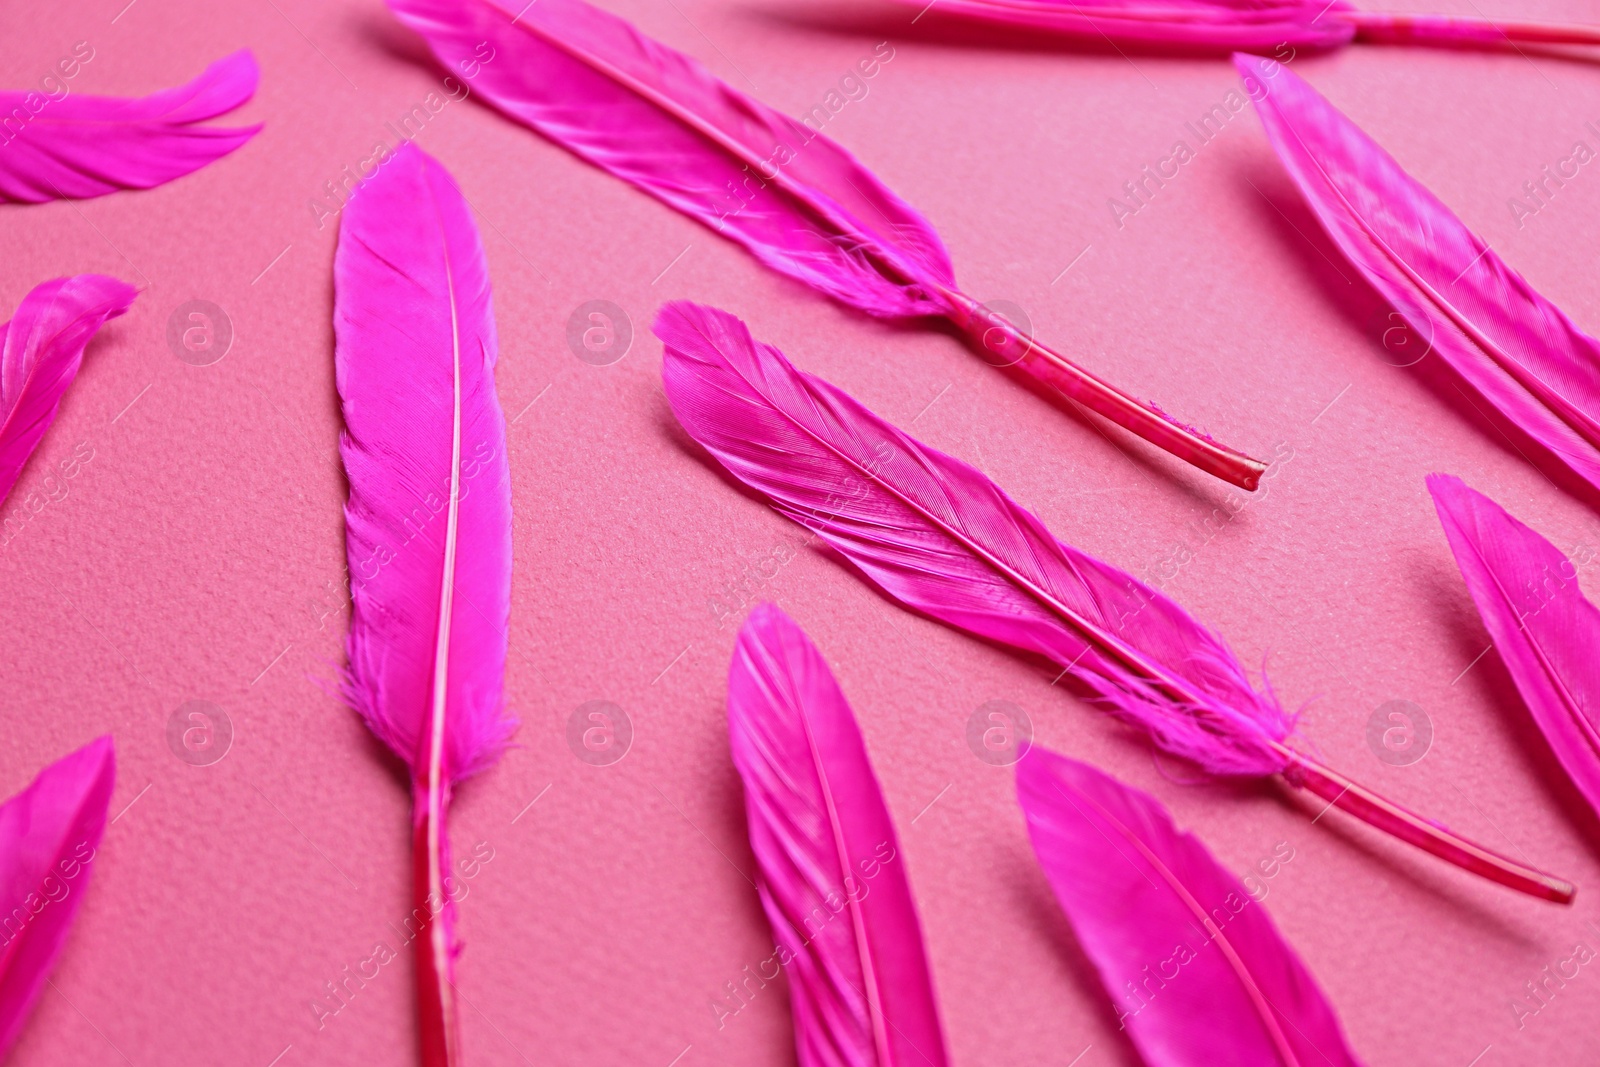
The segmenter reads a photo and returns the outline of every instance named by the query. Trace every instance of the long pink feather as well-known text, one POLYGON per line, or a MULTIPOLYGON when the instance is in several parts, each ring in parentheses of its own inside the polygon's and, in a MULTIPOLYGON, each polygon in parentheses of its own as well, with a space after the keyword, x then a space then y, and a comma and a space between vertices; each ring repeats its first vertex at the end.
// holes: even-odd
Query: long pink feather
POLYGON ((1355 40, 1476 47, 1499 46, 1513 41, 1552 44, 1600 44, 1600 29, 1590 26, 1359 11, 1341 0, 1325 3, 1320 0, 937 0, 937 7, 914 0, 900 0, 908 6, 969 22, 1035 33, 1039 31, 1089 42, 1189 49, 1267 52, 1283 57, 1283 49, 1339 47, 1355 40))
POLYGON ((1565 770, 1596 813, 1600 815, 1600 611, 1584 597, 1576 581, 1577 569, 1558 549, 1491 500, 1452 476, 1433 474, 1427 483, 1456 561, 1487 630, 1536 723, 1565 770))
POLYGON ((797 624, 772 604, 755 608, 739 634, 730 667, 728 706, 731 755, 744 783, 751 844, 759 867, 758 891, 778 944, 777 960, 788 972, 800 1067, 944 1067, 947 1059, 927 957, 897 837, 852 711, 822 656, 797 624))
POLYGON ((4 500, 57 413, 61 399, 79 371, 87 344, 103 323, 126 312, 137 294, 134 288, 112 277, 88 274, 47 281, 37 286, 22 299, 12 320, 0 326, 0 501, 4 500))
POLYGON ((1533 289, 1367 135, 1296 75, 1281 69, 1268 78, 1263 60, 1241 55, 1234 58, 1242 74, 1266 87, 1257 97, 1258 112, 1275 151, 1330 236, 1357 269, 1451 368, 1502 414, 1590 484, 1600 489, 1600 345, 1533 289))
POLYGON ((1147 1067, 1359 1067, 1327 999, 1265 911, 1191 834, 1179 831, 1159 801, 1087 765, 1035 747, 1017 765, 1017 790, 1035 853, 1060 904, 1147 1067))
POLYGON ((0 805, 0 1060, 4 1059, 19 1034, 63 948, 71 923, 84 900, 92 864, 104 830, 115 776, 113 739, 106 735, 45 768, 25 790, 0 805))
POLYGON ((254 95, 260 73, 250 52, 243 49, 213 63, 191 82, 137 99, 73 95, 54 100, 37 92, 0 91, 0 201, 35 203, 56 199, 88 199, 123 189, 148 189, 192 172, 242 146, 261 129, 261 125, 233 128, 196 125, 240 107, 254 95))
POLYGON ((738 479, 764 495, 780 513, 813 530, 892 599, 958 629, 1034 654, 1078 678, 1109 711, 1146 732, 1159 747, 1216 775, 1261 776, 1277 773, 1384 830, 1463 867, 1534 895, 1570 902, 1571 884, 1487 851, 1373 793, 1287 745, 1292 723, 1270 692, 1257 692, 1227 645, 1162 593, 1056 539, 1044 526, 977 469, 915 441, 832 385, 796 369, 776 348, 755 342, 740 319, 714 309, 678 301, 663 308, 654 329, 665 345, 663 377, 669 402, 683 428, 738 479))
POLYGON ((388 0, 397 17, 420 34, 447 68, 477 70, 472 87, 503 113, 743 245, 765 264, 867 314, 891 318, 944 316, 969 333, 998 365, 1012 365, 1201 469, 1252 490, 1265 466, 1173 421, 1153 406, 1128 396, 1035 341, 958 290, 946 252, 933 226, 833 141, 724 84, 693 60, 642 35, 631 24, 579 0, 547 0, 505 8, 487 0, 388 0))
POLYGON ((455 783, 496 761, 516 723, 505 715, 503 696, 511 565, 511 509, 504 421, 492 381, 498 346, 486 262, 466 201, 445 169, 409 144, 389 158, 351 200, 343 216, 335 264, 336 372, 347 430, 340 445, 349 484, 345 531, 353 600, 345 691, 368 725, 410 769, 413 785, 416 919, 420 922, 418 979, 424 1067, 458 1064, 453 969, 456 953, 446 812, 455 783))

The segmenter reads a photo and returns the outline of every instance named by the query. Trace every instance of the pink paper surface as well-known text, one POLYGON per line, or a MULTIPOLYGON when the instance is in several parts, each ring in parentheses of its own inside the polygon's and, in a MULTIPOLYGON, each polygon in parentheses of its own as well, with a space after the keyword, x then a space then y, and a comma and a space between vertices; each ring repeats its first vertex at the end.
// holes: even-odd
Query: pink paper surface
MULTIPOLYGON (((1385 315, 1300 205, 1247 108, 1204 144, 1188 129, 1237 85, 1227 61, 968 43, 903 11, 766 0, 617 1, 610 7, 779 109, 802 115, 886 39, 894 56, 824 127, 939 226, 967 290, 1024 307, 1039 334, 1119 384, 1278 466, 1250 503, 1114 429, 1066 416, 983 365, 951 334, 872 323, 802 291, 708 231, 469 100, 446 103, 418 135, 477 208, 495 286, 516 515, 508 700, 523 720, 518 749, 461 792, 452 817, 458 855, 483 854, 461 906, 464 1047, 472 1064, 785 1064, 794 1059, 785 990, 750 978, 773 951, 757 901, 722 706, 727 660, 747 600, 776 598, 824 649, 857 713, 899 829, 957 1064, 1136 1062, 1030 854, 1009 771, 974 757, 966 724, 989 700, 1025 708, 1039 740, 1152 791, 1241 877, 1289 843, 1263 902, 1338 1008, 1355 1049, 1372 1065, 1593 1064, 1600 1056, 1600 962, 1570 963, 1577 943, 1600 949, 1600 830, 1535 734, 1471 607, 1422 483, 1433 469, 1459 474, 1563 548, 1600 543, 1600 513, 1558 474, 1535 467, 1433 367, 1384 348, 1385 315), (661 391, 653 310, 672 297, 712 303, 927 442, 979 465, 1068 540, 1164 587, 1270 675, 1329 763, 1485 843, 1576 881, 1577 905, 1562 910, 1473 879, 1273 788, 1196 785, 1033 667, 891 606, 710 468, 674 426, 661 391), (567 345, 568 316, 589 300, 613 300, 632 319, 632 349, 608 367, 583 362, 567 345), (1399 698, 1424 708, 1436 737, 1420 763, 1381 763, 1366 737, 1373 710, 1399 698), (634 734, 622 761, 594 767, 568 747, 568 719, 593 699, 621 706, 634 734), (1195 156, 1120 228, 1107 202, 1182 139, 1195 156)), ((0 750, 0 795, 102 731, 116 735, 120 776, 95 877, 58 969, 10 1062, 20 1065, 413 1063, 411 955, 366 965, 408 912, 409 795, 356 717, 326 692, 342 660, 345 576, 330 313, 335 225, 311 206, 440 83, 422 48, 375 2, 205 5, 166 0, 74 0, 0 11, 0 85, 33 85, 82 39, 95 49, 71 91, 132 95, 179 83, 238 46, 256 51, 263 86, 233 121, 268 124, 242 151, 164 188, 75 203, 0 208, 0 316, 43 278, 88 271, 116 274, 144 289, 129 315, 105 327, 39 450, 1 510, 0 615, 10 726, 0 750), (235 336, 225 357, 196 367, 168 347, 168 317, 197 298, 222 307, 235 336), (234 735, 220 762, 168 744, 168 720, 191 700, 221 707, 234 735), (348 990, 337 1014, 311 1007, 332 981, 348 990)), ((1358 46, 1292 62, 1586 330, 1599 331, 1600 164, 1588 163, 1520 221, 1507 201, 1600 133, 1600 60, 1358 46)), ((1530 19, 1593 19, 1578 0, 1547 0, 1488 12, 1530 19)))

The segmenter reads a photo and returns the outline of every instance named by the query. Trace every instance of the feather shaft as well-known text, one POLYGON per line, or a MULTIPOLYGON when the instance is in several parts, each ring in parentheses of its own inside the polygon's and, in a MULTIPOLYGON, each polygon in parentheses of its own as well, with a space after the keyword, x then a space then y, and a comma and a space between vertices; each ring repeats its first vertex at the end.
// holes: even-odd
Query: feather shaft
POLYGON ((1004 337, 1008 365, 1209 474, 1253 491, 1266 466, 1176 421, 997 319, 956 287, 945 251, 931 226, 832 141, 725 85, 691 59, 641 35, 632 26, 579 0, 542 0, 516 14, 488 0, 390 0, 390 7, 448 66, 474 62, 477 47, 492 43, 496 63, 484 66, 474 88, 510 117, 748 247, 762 262, 869 314, 892 318, 938 315, 953 321, 975 344, 990 333, 1004 337), (740 190, 737 211, 717 207, 723 185, 740 190))
MULTIPOLYGON (((1600 45, 1600 26, 1512 21, 1483 18, 1360 11, 1339 0, 1329 3, 1282 0, 1258 4, 1211 0, 964 0, 941 0, 937 10, 944 15, 1014 30, 1043 31, 1090 42, 1125 42, 1140 46, 1172 46, 1186 49, 1229 50, 1281 56, 1284 48, 1328 49, 1359 41, 1372 43, 1483 47, 1519 42, 1565 45, 1600 45)), ((921 0, 901 0, 910 8, 925 9, 921 0)))
POLYGON ((1283 776, 1292 785, 1302 787, 1375 828, 1422 849, 1458 867, 1522 893, 1560 904, 1572 904, 1577 890, 1572 883, 1495 852, 1477 844, 1413 812, 1286 745, 1283 752, 1290 763, 1283 776))
POLYGON ((1357 39, 1376 42, 1406 44, 1499 44, 1510 42, 1568 45, 1600 45, 1600 27, 1589 25, 1507 21, 1468 17, 1349 11, 1344 16, 1356 29, 1357 39))
POLYGON ((854 564, 859 573, 903 605, 975 635, 1041 655, 1080 678, 1111 711, 1147 731, 1157 745, 1217 775, 1282 775, 1293 785, 1303 785, 1374 826, 1459 866, 1522 891, 1560 901, 1571 900, 1571 885, 1471 844, 1302 755, 1285 742, 1293 726, 1274 699, 1256 692, 1227 646, 1170 600, 1119 571, 1061 542, 979 471, 921 444, 820 379, 798 371, 773 347, 756 343, 740 320, 714 309, 678 302, 665 306, 654 328, 665 344, 663 375, 670 405, 684 428, 738 478, 767 497, 781 513, 813 530, 854 564))
MULTIPOLYGON (((444 759, 460 498, 461 454, 461 330, 453 269, 448 254, 443 262, 450 321, 451 361, 451 453, 443 570, 439 591, 438 626, 433 673, 433 690, 427 762, 427 794, 423 822, 425 833, 423 860, 426 865, 426 893, 418 904, 444 900, 445 830, 444 759)), ((428 922, 427 955, 418 977, 427 994, 422 998, 425 1041, 432 1043, 424 1052, 424 1063, 446 1067, 458 1063, 459 1025, 449 978, 451 949, 449 932, 444 922, 428 922)))

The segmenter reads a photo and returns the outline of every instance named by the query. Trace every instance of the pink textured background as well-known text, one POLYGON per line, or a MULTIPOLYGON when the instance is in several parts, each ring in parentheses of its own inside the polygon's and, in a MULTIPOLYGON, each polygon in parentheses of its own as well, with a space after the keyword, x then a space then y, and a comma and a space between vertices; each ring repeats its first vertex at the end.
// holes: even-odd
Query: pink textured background
MULTIPOLYGON (((739 786, 727 754, 721 697, 735 623, 719 624, 712 598, 774 597, 810 630, 855 704, 903 838, 956 1064, 1135 1062, 1029 854, 1008 771, 975 760, 963 736, 972 709, 998 698, 1027 708, 1042 740, 1154 791, 1239 874, 1287 840, 1296 856, 1270 883, 1266 906, 1336 1003, 1354 1045, 1371 1065, 1593 1064, 1600 1056, 1600 962, 1587 966, 1519 1031, 1510 1001, 1578 941, 1600 948, 1600 835, 1540 744, 1493 653, 1461 673, 1487 643, 1424 493, 1425 472, 1457 472, 1562 546, 1600 542, 1596 510, 1522 460, 1445 380, 1385 363, 1381 314, 1302 209, 1247 110, 1119 231, 1106 202, 1236 83, 1226 61, 965 44, 909 25, 910 11, 779 0, 620 0, 610 6, 776 107, 798 115, 885 38, 896 57, 826 129, 939 226, 969 291, 1026 307, 1040 333, 1117 382, 1258 455, 1287 454, 1264 493, 1207 543, 1197 530, 1228 490, 1103 426, 1073 421, 989 370, 949 335, 867 322, 768 272, 734 246, 473 102, 450 104, 421 135, 481 213, 503 344, 498 384, 510 426, 517 531, 508 698, 523 720, 519 749, 459 796, 455 840, 494 849, 463 905, 465 1042, 473 1064, 783 1064, 793 1061, 785 992, 773 984, 719 1028, 712 998, 772 950, 750 883, 739 786), (1478 839, 1573 879, 1584 889, 1571 910, 1530 901, 1453 871, 1271 788, 1230 790, 1168 781, 1145 747, 1014 659, 893 608, 815 550, 763 578, 796 530, 728 487, 687 448, 664 403, 650 316, 665 298, 711 302, 932 444, 980 465, 1067 538, 1136 573, 1157 575, 1180 545, 1193 556, 1166 587, 1257 664, 1268 652, 1275 684, 1329 761, 1478 839), (1364 740, 1370 711, 1395 697, 1420 703, 1436 726, 1434 749, 1411 768, 1381 765, 1364 740), (602 697, 627 709, 637 736, 624 761, 601 769, 578 762, 564 741, 572 709, 602 697), (607 368, 580 363, 565 344, 566 316, 590 298, 625 307, 637 334, 627 358, 607 368)), ((378 2, 72 0, 0 9, 0 85, 32 84, 80 39, 96 49, 73 91, 136 95, 185 80, 228 50, 254 49, 263 87, 240 116, 267 129, 235 156, 163 188, 72 204, 0 208, 0 315, 40 279, 89 270, 119 275, 144 288, 131 314, 105 330, 5 511, 17 508, 82 441, 94 457, 0 552, 6 714, 0 795, 14 793, 44 763, 109 730, 121 761, 112 824, 68 950, 11 1062, 40 1065, 409 1063, 415 1061, 409 957, 387 967, 319 1031, 309 1003, 407 913, 408 797, 353 717, 318 688, 342 660, 342 522, 330 327, 333 226, 318 231, 309 202, 439 78, 378 2), (210 768, 180 763, 164 741, 167 716, 191 698, 221 704, 237 730, 232 752, 210 768), (191 297, 226 308, 238 335, 226 359, 197 369, 166 348, 166 317, 191 297)), ((1591 164, 1520 229, 1505 202, 1600 123, 1600 60, 1365 47, 1293 62, 1581 325, 1600 331, 1600 164, 1591 164)), ((1582 0, 1544 0, 1494 12, 1549 20, 1593 17, 1582 0)))

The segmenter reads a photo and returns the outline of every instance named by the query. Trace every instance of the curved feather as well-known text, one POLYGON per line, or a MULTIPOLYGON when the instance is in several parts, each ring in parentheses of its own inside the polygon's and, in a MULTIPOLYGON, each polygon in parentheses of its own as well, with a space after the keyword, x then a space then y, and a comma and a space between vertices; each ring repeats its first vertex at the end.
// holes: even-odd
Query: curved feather
POLYGON ((511 511, 505 425, 492 380, 497 344, 486 261, 467 204, 453 181, 439 164, 408 143, 384 162, 343 212, 335 266, 336 372, 346 426, 340 448, 350 487, 344 515, 353 600, 344 691, 372 729, 410 768, 413 781, 415 914, 421 924, 418 981, 423 1067, 452 1067, 459 1062, 454 991, 454 921, 446 815, 453 784, 497 759, 516 723, 504 713, 503 686, 509 608, 511 511))
POLYGON ((1160 592, 1056 539, 1041 522, 980 472, 909 437, 825 381, 799 371, 775 348, 754 341, 741 320, 715 309, 678 301, 664 307, 654 327, 666 348, 663 373, 668 399, 680 423, 736 477, 767 497, 782 514, 816 531, 893 599, 964 631, 1043 656, 1088 684, 1114 712, 1146 729, 1161 747, 1218 774, 1260 776, 1286 767, 1281 742, 1293 725, 1272 696, 1257 692, 1224 642, 1160 592))
POLYGON ((22 299, 12 320, 0 327, 0 501, 5 498, 57 413, 61 399, 79 370, 87 343, 103 323, 126 312, 137 295, 136 289, 112 277, 88 274, 51 280, 38 285, 22 299))
POLYGON ((1455 477, 1433 473, 1426 482, 1464 580, 1499 655, 1507 667, 1534 720, 1567 773, 1596 813, 1600 815, 1600 611, 1584 597, 1576 581, 1577 569, 1555 546, 1455 477))
POLYGON ((97 197, 119 189, 148 189, 192 172, 242 146, 261 129, 261 125, 233 128, 197 125, 244 105, 255 93, 260 72, 249 50, 241 50, 215 62, 189 83, 140 98, 124 98, 70 95, 55 101, 37 92, 0 91, 0 200, 29 203, 97 197))
POLYGON ((1360 129, 1293 73, 1280 69, 1269 79, 1261 60, 1243 55, 1234 57, 1239 70, 1265 87, 1256 106, 1274 150, 1336 244, 1369 282, 1480 396, 1588 482, 1600 489, 1600 346, 1536 291, 1360 129))
POLYGON ((1036 747, 1017 764, 1017 788, 1033 847, 1056 897, 1147 1067, 1359 1067, 1329 1002, 1264 910, 1191 834, 1179 831, 1159 801, 1084 764, 1036 747))
POLYGON ((336 372, 346 428, 340 447, 350 487, 345 511, 348 563, 353 585, 347 692, 374 732, 418 775, 426 774, 440 634, 448 638, 445 773, 454 781, 480 770, 498 757, 515 724, 505 716, 502 694, 510 587, 510 490, 503 415, 492 382, 497 342, 486 261, 467 204, 445 169, 409 144, 382 165, 344 211, 335 263, 336 372), (454 588, 444 588, 445 575, 453 571, 454 588), (453 447, 459 406, 459 448, 453 447))
POLYGON ((823 658, 799 627, 774 605, 760 605, 752 613, 739 634, 730 667, 728 707, 731 755, 744 783, 751 844, 759 866, 758 890, 787 970, 801 1067, 942 1067, 947 1060, 926 953, 895 831, 851 710, 823 658))
POLYGON ((482 0, 388 0, 397 17, 422 36, 447 69, 478 71, 470 86, 503 113, 745 246, 765 264, 872 315, 895 317, 947 314, 952 308, 937 289, 955 285, 949 259, 933 227, 835 142, 722 83, 694 60, 644 36, 627 22, 580 0, 548 0, 505 7, 482 0))
POLYGON ((115 778, 114 746, 110 736, 104 736, 43 769, 25 790, 0 805, 0 1060, 15 1042, 60 953, 75 915, 84 900, 93 860, 102 837, 115 778))
MULTIPOLYGON (((1330 48, 1349 43, 1357 30, 1347 17, 1351 10, 1346 3, 1314 0, 938 0, 937 12, 979 22, 1022 29, 1042 30, 1092 42, 1108 41, 1141 45, 1171 45, 1202 49, 1260 51, 1285 47, 1330 48)), ((912 0, 902 0, 910 6, 923 7, 912 0)))

